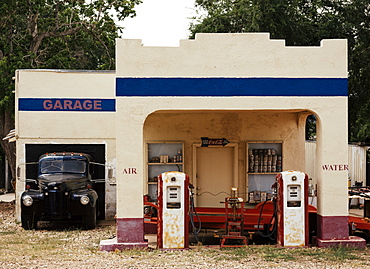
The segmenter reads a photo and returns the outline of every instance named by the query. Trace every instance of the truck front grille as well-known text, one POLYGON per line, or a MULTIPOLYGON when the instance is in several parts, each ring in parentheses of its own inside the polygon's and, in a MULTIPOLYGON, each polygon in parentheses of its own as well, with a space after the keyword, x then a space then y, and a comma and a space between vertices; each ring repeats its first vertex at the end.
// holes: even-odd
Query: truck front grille
POLYGON ((48 215, 54 218, 56 218, 63 217, 67 215, 67 197, 66 197, 64 192, 53 191, 49 191, 47 196, 45 196, 46 200, 45 202, 46 204, 46 210, 48 215))

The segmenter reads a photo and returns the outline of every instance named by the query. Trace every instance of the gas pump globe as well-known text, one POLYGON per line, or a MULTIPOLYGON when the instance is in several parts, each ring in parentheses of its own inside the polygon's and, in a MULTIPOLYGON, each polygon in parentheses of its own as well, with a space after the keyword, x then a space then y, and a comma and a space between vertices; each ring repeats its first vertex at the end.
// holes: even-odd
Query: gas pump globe
POLYGON ((309 235, 308 232, 309 228, 308 221, 308 177, 305 173, 297 171, 285 171, 280 173, 276 176, 277 190, 277 196, 276 200, 277 204, 277 217, 278 225, 277 244, 281 246, 291 247, 308 246, 309 235))

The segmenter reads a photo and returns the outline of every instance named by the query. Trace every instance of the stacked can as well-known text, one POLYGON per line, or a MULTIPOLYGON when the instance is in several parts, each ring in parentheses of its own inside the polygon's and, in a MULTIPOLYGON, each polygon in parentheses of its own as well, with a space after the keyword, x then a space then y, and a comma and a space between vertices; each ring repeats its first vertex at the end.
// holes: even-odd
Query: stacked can
POLYGON ((277 151, 274 149, 249 149, 248 154, 249 163, 248 164, 248 172, 251 173, 260 173, 281 172, 282 170, 282 156, 277 154, 277 151))
POLYGON ((182 153, 181 149, 178 149, 177 151, 177 155, 174 155, 173 160, 174 163, 182 163, 183 159, 182 161, 182 153))
POLYGON ((252 173, 255 171, 254 166, 255 165, 255 161, 253 153, 253 149, 249 149, 248 154, 249 158, 248 156, 249 164, 249 172, 252 173))
POLYGON ((170 156, 167 155, 160 155, 160 163, 168 163, 169 159, 168 157, 170 156))
POLYGON ((280 154, 277 159, 277 165, 276 166, 277 172, 281 172, 282 170, 282 157, 280 154))

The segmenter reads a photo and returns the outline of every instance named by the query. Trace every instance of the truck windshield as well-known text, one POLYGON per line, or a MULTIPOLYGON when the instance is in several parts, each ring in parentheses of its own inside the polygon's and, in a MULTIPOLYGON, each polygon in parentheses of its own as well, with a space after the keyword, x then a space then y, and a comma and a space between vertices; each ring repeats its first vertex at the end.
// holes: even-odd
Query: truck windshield
POLYGON ((49 160, 42 160, 39 165, 40 165, 40 171, 42 174, 57 173, 85 173, 86 169, 86 163, 83 161, 72 159, 68 160, 64 159, 53 159, 49 160))

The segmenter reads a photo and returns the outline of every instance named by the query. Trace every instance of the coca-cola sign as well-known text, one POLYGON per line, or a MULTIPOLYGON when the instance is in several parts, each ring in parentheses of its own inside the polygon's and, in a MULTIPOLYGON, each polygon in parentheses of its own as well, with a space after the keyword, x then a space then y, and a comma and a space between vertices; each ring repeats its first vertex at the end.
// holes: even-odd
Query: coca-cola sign
POLYGON ((212 138, 205 137, 201 137, 202 143, 201 147, 216 146, 224 146, 228 144, 230 142, 227 139, 223 138, 216 139, 212 138))

